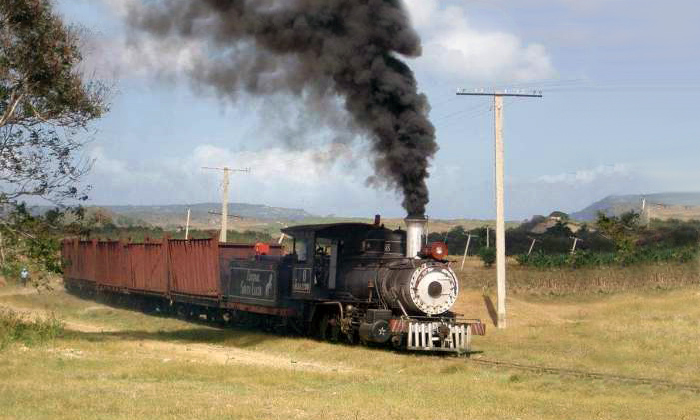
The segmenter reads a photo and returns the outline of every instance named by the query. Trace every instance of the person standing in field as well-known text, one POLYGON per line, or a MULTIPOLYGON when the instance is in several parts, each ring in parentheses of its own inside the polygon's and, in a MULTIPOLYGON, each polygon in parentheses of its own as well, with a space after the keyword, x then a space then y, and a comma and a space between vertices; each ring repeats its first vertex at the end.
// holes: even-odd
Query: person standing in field
POLYGON ((20 276, 23 288, 24 287, 26 287, 29 276, 29 273, 26 267, 25 267, 21 270, 20 275, 20 276))

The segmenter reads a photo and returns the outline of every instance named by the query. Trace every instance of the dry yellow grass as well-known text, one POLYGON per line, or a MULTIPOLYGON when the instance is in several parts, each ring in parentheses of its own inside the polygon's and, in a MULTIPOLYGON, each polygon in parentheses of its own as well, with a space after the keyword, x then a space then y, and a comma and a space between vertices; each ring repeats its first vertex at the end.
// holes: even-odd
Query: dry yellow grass
MULTIPOLYGON (((575 295, 578 299, 591 294, 607 294, 627 291, 650 290, 668 290, 680 287, 691 286, 700 284, 700 259, 697 263, 677 264, 639 265, 628 267, 587 268, 575 269, 535 269, 521 266, 513 259, 509 257, 507 268, 507 281, 509 293, 516 295, 558 296, 575 295)), ((467 290, 474 289, 488 291, 496 290, 496 269, 486 268, 478 257, 467 257, 464 268, 461 269, 462 258, 452 257, 452 265, 459 277, 462 287, 467 290)))
MULTIPOLYGON (((235 330, 224 330, 112 308, 56 292, 50 294, 0 295, 0 305, 37 312, 57 312, 66 322, 67 333, 49 346, 12 346, 0 355, 0 418, 67 419, 168 418, 219 419, 223 418, 400 419, 690 419, 700 418, 700 399, 689 391, 484 367, 456 358, 394 353, 386 350, 321 343, 309 340, 235 330)), ((647 291, 591 296, 580 302, 572 296, 543 298, 520 295, 509 299, 510 327, 502 332, 491 328, 486 337, 475 338, 475 348, 487 358, 655 378, 699 384, 700 372, 700 289, 689 286, 669 291, 647 291)), ((458 309, 467 315, 489 318, 480 289, 464 291, 458 309)))

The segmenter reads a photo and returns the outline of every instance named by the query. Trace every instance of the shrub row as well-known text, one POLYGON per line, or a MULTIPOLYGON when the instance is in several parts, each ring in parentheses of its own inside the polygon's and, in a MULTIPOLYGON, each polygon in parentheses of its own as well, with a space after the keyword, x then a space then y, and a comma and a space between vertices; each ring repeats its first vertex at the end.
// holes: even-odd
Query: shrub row
POLYGON ((516 257, 517 261, 524 266, 539 268, 558 268, 569 267, 574 268, 612 266, 625 266, 634 264, 657 263, 687 263, 698 257, 698 249, 695 245, 681 248, 663 248, 659 247, 649 248, 638 248, 631 252, 619 252, 597 253, 584 250, 571 254, 546 254, 542 252, 536 252, 530 255, 523 254, 516 257))

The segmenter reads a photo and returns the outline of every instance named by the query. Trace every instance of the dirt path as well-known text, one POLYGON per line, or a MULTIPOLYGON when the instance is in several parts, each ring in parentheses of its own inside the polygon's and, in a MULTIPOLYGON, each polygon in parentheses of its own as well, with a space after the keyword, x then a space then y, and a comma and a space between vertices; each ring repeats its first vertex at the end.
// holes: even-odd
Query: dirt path
POLYGON ((0 287, 0 297, 6 296, 29 295, 36 294, 38 293, 36 289, 31 287, 27 287, 21 288, 14 286, 7 286, 3 287, 0 287))
POLYGON ((342 365, 331 365, 303 360, 295 360, 289 357, 256 351, 224 346, 205 344, 166 343, 153 340, 141 341, 136 345, 146 350, 150 353, 155 353, 162 357, 164 363, 173 360, 184 360, 223 365, 244 365, 271 368, 333 373, 349 373, 355 370, 342 365))

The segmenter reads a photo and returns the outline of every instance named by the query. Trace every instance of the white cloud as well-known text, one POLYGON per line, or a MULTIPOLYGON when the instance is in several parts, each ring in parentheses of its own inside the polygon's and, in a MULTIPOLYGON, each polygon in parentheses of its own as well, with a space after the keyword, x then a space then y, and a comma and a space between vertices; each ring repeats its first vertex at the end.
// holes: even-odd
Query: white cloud
MULTIPOLYGON (((438 0, 404 0, 415 26, 423 38, 423 56, 415 61, 418 67, 443 77, 499 82, 526 81, 552 78, 556 75, 551 58, 543 45, 535 43, 526 43, 513 34, 500 31, 488 31, 476 29, 469 19, 464 7, 460 5, 446 5, 438 0)), ((169 42, 138 35, 136 42, 125 43, 120 36, 115 38, 99 37, 90 41, 87 67, 90 71, 94 70, 100 75, 107 75, 111 78, 143 77, 155 74, 162 76, 176 75, 191 69, 194 62, 205 53, 202 44, 193 41, 181 42, 169 42)), ((135 0, 101 0, 105 6, 121 19, 136 2, 135 0)))
POLYGON ((94 148, 90 154, 97 161, 87 181, 94 186, 92 202, 98 204, 161 204, 205 202, 219 201, 221 172, 201 169, 207 167, 251 168, 250 174, 232 174, 231 191, 232 201, 302 208, 320 214, 332 212, 347 215, 356 213, 359 209, 347 209, 348 204, 365 202, 366 207, 360 207, 359 212, 368 208, 375 212, 378 201, 396 201, 392 191, 375 191, 364 185, 365 178, 372 172, 369 164, 361 160, 356 150, 341 144, 332 144, 315 150, 293 151, 282 148, 269 148, 258 151, 237 151, 208 144, 199 144, 186 156, 133 161, 113 157, 101 147, 94 148), (351 162, 356 165, 355 170, 349 171, 343 167, 343 162, 351 162))
POLYGON ((338 158, 349 161, 352 157, 352 151, 347 145, 333 144, 318 150, 312 150, 292 151, 280 148, 273 148, 257 151, 234 152, 230 150, 210 145, 200 145, 195 148, 189 162, 189 167, 201 167, 206 166, 220 167, 251 168, 250 176, 257 183, 270 186, 284 183, 306 188, 315 188, 324 177, 328 175, 335 177, 339 181, 343 181, 339 178, 350 180, 350 176, 341 174, 334 170, 334 161, 338 158))
POLYGON ((545 175, 540 177, 538 181, 549 184, 561 183, 570 184, 590 184, 605 178, 610 178, 629 177, 634 175, 631 165, 625 164, 615 164, 613 165, 601 165, 594 168, 586 169, 581 169, 574 172, 551 175, 545 175))
POLYGON ((94 165, 90 175, 92 176, 96 175, 101 178, 108 179, 111 185, 127 188, 142 184, 150 184, 154 185, 159 183, 166 179, 160 172, 134 165, 128 162, 111 157, 102 147, 98 146, 89 151, 89 155, 90 159, 94 160, 94 165))
POLYGON ((413 22, 424 41, 423 56, 416 61, 420 67, 434 73, 452 78, 502 82, 540 80, 554 77, 556 73, 550 57, 543 45, 535 43, 526 44, 516 36, 506 32, 477 30, 471 23, 463 7, 454 5, 440 6, 439 0, 405 0, 413 22))
POLYGON ((195 63, 205 54, 204 47, 201 43, 190 40, 186 41, 160 40, 147 37, 138 37, 138 42, 127 42, 121 38, 110 38, 99 35, 92 35, 90 39, 86 40, 84 69, 87 74, 96 74, 98 78, 109 79, 120 79, 136 77, 151 77, 155 75, 163 77, 173 77, 193 69, 195 63))
POLYGON ((335 164, 336 159, 353 160, 353 150, 348 146, 340 144, 332 144, 317 150, 292 151, 281 148, 269 148, 258 151, 246 151, 236 152, 232 150, 208 144, 202 144, 195 147, 191 153, 182 158, 163 158, 159 160, 144 162, 144 166, 110 157, 102 147, 95 147, 90 152, 90 157, 95 160, 93 175, 111 178, 111 182, 123 186, 132 186, 136 183, 147 184, 157 184, 166 182, 174 175, 184 181, 203 176, 209 176, 201 169, 205 167, 223 168, 225 166, 238 169, 251 168, 249 179, 258 184, 269 185, 284 183, 314 188, 326 175, 350 180, 354 177, 336 169, 335 164))
POLYGON ((114 12, 120 16, 126 16, 126 15, 130 8, 137 4, 139 0, 100 0, 114 12))

